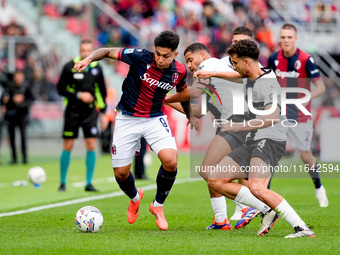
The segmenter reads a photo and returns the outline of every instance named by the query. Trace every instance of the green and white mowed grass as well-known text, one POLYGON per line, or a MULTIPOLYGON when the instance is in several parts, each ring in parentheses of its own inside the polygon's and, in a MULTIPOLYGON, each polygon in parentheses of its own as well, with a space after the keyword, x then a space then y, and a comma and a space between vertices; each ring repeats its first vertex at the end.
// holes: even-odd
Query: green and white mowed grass
MULTIPOLYGON (((263 237, 257 237, 256 233, 260 225, 260 217, 255 218, 245 229, 225 231, 204 230, 211 223, 213 215, 205 181, 199 181, 175 184, 163 208, 170 227, 167 231, 162 231, 157 228, 154 217, 147 209, 154 198, 155 189, 147 190, 141 203, 139 217, 134 224, 129 224, 125 216, 129 200, 126 196, 120 196, 69 205, 35 212, 0 218, 0 254, 82 254, 86 253, 99 254, 239 254, 340 254, 340 249, 338 245, 340 236, 338 214, 340 208, 339 197, 339 179, 323 179, 323 183, 326 188, 330 204, 328 208, 319 208, 315 197, 313 184, 309 178, 291 179, 273 178, 272 189, 284 196, 316 234, 317 238, 300 238, 288 240, 283 237, 293 232, 291 226, 282 219, 278 220, 269 234, 263 237), (74 217, 77 210, 86 205, 91 205, 100 209, 104 217, 103 229, 97 234, 82 233, 77 230, 74 223, 74 217)), ((48 161, 38 164, 47 171, 47 180, 41 189, 35 189, 30 185, 23 187, 14 187, 4 184, 0 189, 1 212, 7 212, 79 198, 98 195, 99 194, 85 193, 83 185, 70 185, 85 179, 85 163, 81 157, 71 160, 67 191, 63 193, 57 192, 59 177, 59 165, 57 160, 48 161)), ((118 186, 112 179, 111 161, 108 156, 100 156, 98 160, 94 183, 101 191, 99 195, 119 190, 118 186)), ((2 183, 9 184, 13 181, 26 178, 27 170, 32 166, 7 166, 1 168, 2 183)), ((179 180, 189 177, 189 155, 183 154, 179 156, 179 180)), ((147 173, 151 180, 136 181, 138 187, 154 184, 159 164, 156 158, 147 173)), ((227 199, 229 216, 232 215, 235 205, 227 199)), ((237 223, 232 221, 233 226, 237 223)))

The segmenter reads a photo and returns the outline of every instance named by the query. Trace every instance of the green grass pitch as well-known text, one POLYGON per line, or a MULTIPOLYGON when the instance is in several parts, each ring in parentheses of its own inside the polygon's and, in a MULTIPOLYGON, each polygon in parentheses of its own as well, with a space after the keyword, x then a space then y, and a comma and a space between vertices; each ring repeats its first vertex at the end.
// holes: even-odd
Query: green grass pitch
MULTIPOLYGON (((121 196, 69 205, 40 211, 4 217, 0 217, 0 254, 144 254, 340 254, 339 242, 340 238, 339 224, 340 198, 340 179, 326 178, 322 180, 330 202, 329 208, 319 208, 314 193, 312 181, 308 178, 285 179, 273 178, 272 189, 283 195, 316 234, 316 238, 283 239, 285 235, 292 233, 293 229, 282 219, 278 220, 269 234, 263 237, 255 236, 260 224, 260 217, 255 218, 245 229, 226 231, 204 230, 211 223, 213 215, 205 182, 201 180, 185 183, 175 184, 164 206, 164 210, 169 224, 168 231, 162 231, 157 228, 154 218, 147 209, 154 198, 155 190, 147 190, 141 203, 139 217, 133 225, 129 224, 126 219, 126 211, 129 201, 126 196, 121 196), (77 210, 86 205, 92 205, 100 209, 104 217, 103 229, 97 234, 81 233, 75 228, 74 217, 77 210)), ((61 193, 57 192, 59 177, 59 166, 57 157, 44 158, 34 157, 28 166, 19 165, 15 166, 3 165, 0 168, 1 179, 0 184, 0 213, 9 212, 85 197, 99 195, 86 193, 82 182, 85 178, 85 164, 83 158, 72 158, 68 178, 67 192, 61 193), (41 189, 33 188, 31 184, 21 187, 10 186, 12 182, 21 179, 27 180, 27 170, 34 165, 42 166, 47 171, 47 180, 41 189)), ((95 176, 94 185, 101 190, 99 194, 104 194, 120 190, 114 181, 110 157, 104 154, 98 158, 95 176)), ((178 179, 189 178, 189 154, 180 154, 179 159, 179 170, 178 179)), ((159 164, 158 159, 154 158, 153 163, 149 168, 147 174, 151 180, 136 181, 138 187, 154 184, 159 164)), ((228 216, 232 215, 235 205, 228 200, 228 216)), ((237 223, 232 221, 233 226, 237 223)))

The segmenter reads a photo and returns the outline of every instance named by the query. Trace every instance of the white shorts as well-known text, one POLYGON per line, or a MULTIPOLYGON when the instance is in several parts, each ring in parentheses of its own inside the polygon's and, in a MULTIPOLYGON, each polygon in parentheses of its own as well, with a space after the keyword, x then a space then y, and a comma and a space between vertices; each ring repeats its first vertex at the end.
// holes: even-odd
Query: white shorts
POLYGON ((294 148, 299 150, 300 151, 310 151, 311 149, 311 144, 313 136, 313 124, 312 120, 309 120, 305 123, 299 123, 294 127, 289 127, 288 130, 287 135, 288 137, 291 141, 294 148))
POLYGON ((113 140, 111 153, 112 165, 114 167, 122 167, 131 164, 136 153, 138 153, 140 149, 140 141, 141 137, 144 137, 151 148, 157 155, 162 149, 172 149, 177 150, 176 142, 168 123, 166 115, 148 118, 130 116, 128 115, 122 115, 121 111, 118 111, 115 121, 115 125, 113 133, 113 140))

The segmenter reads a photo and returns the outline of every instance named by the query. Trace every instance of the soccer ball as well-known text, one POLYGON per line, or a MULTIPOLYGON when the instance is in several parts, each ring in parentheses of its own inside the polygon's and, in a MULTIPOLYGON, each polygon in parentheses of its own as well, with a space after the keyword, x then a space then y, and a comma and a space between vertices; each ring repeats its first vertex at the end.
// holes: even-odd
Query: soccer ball
POLYGON ((82 232, 88 232, 95 233, 99 231, 102 227, 103 223, 103 216, 99 209, 95 207, 91 206, 85 206, 78 210, 78 211, 75 216, 75 224, 78 229, 82 232))
POLYGON ((40 185, 46 181, 46 174, 43 168, 39 167, 40 166, 36 166, 31 168, 30 168, 28 172, 28 177, 30 181, 34 184, 36 184, 40 185))

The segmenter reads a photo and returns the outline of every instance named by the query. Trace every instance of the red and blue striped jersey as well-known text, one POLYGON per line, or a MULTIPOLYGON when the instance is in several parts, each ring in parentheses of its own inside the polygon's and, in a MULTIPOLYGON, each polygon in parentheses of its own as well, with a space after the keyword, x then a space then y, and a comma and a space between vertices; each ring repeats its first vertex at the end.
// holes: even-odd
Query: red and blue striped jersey
MULTIPOLYGON (((314 63, 313 59, 310 55, 303 51, 297 49, 295 53, 292 57, 287 58, 283 55, 283 51, 281 50, 271 55, 268 61, 269 66, 275 71, 276 75, 281 87, 297 87, 306 89, 310 91, 311 89, 310 82, 313 82, 321 78, 319 71, 314 63)), ((292 104, 287 104, 287 118, 296 120, 298 122, 306 122, 312 117, 309 115, 304 115, 296 106, 292 104)), ((306 96, 302 93, 288 93, 286 97, 292 99, 296 98, 300 98, 306 96)), ((309 102, 307 106, 305 106, 310 113, 311 106, 311 102, 309 102)))
POLYGON ((174 60, 167 69, 161 69, 157 68, 154 57, 154 53, 144 49, 136 49, 122 48, 118 54, 118 60, 122 61, 130 65, 128 74, 123 83, 122 89, 123 93, 119 102, 116 108, 118 110, 122 110, 122 114, 135 116, 138 117, 154 117, 166 114, 164 106, 165 95, 175 86, 178 92, 186 87, 186 80, 187 72, 184 65, 174 60))

